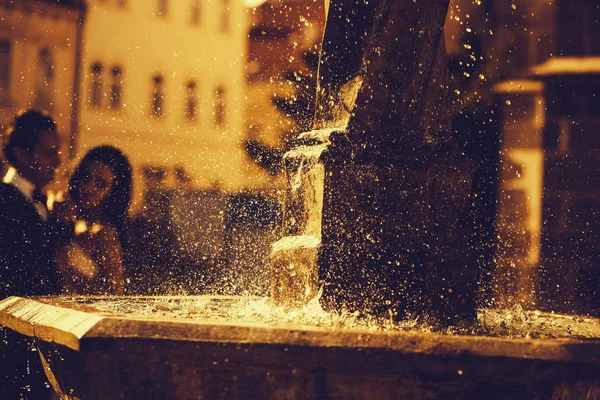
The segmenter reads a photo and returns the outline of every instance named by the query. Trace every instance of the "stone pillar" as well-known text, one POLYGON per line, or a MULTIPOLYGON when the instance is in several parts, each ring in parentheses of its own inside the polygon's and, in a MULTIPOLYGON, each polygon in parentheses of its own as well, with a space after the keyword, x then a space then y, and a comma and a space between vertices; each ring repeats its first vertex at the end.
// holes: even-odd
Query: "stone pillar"
POLYGON ((499 181, 497 197, 497 250, 495 254, 495 269, 493 273, 490 304, 496 308, 511 308, 518 304, 527 309, 535 309, 537 305, 538 281, 538 267, 540 259, 540 244, 542 224, 541 214, 543 186, 543 160, 542 135, 546 107, 543 95, 543 84, 537 81, 527 80, 509 80, 496 85, 495 92, 500 117, 499 181))
POLYGON ((597 133, 600 122, 600 101, 597 94, 600 89, 600 67, 597 61, 600 51, 600 43, 597 39, 600 29, 600 10, 596 4, 583 0, 561 1, 556 2, 555 13, 556 34, 553 39, 557 46, 556 55, 531 70, 533 76, 544 83, 545 119, 542 138, 543 162, 542 223, 538 280, 539 286, 538 304, 542 310, 566 313, 588 313, 598 315, 600 311, 600 228, 600 141, 597 133))
POLYGON ((290 304, 307 299, 323 289, 322 305, 337 310, 344 308, 395 318, 426 313, 444 322, 474 318, 477 271, 470 261, 468 239, 472 164, 458 150, 449 128, 450 118, 447 91, 443 37, 443 26, 448 6, 448 0, 358 2, 331 1, 320 64, 314 131, 300 135, 300 145, 287 155, 289 185, 284 214, 284 229, 289 236, 276 244, 273 256, 273 292, 277 301, 290 304), (318 276, 317 286, 282 290, 290 272, 295 276, 318 276), (315 244, 311 251, 317 259, 290 267, 290 253, 306 254, 309 249, 288 244, 302 242, 315 244), (309 189, 299 189, 306 182, 316 185, 309 189))
POLYGON ((600 86, 600 69, 591 57, 566 58, 550 58, 550 60, 534 69, 534 73, 544 81, 546 111, 543 135, 543 181, 541 255, 539 271, 539 306, 542 310, 566 313, 592 313, 597 315, 600 311, 599 291, 600 279, 600 228, 600 141, 596 132, 600 118, 600 101, 597 96, 600 86), (583 72, 577 68, 581 65, 588 65, 588 69, 583 72))

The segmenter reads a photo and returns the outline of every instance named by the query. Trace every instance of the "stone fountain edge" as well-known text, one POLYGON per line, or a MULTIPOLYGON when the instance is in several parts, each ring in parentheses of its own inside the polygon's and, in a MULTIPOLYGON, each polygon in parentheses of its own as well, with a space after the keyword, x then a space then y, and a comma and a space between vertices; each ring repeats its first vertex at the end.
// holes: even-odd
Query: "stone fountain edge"
POLYGON ((234 321, 163 319, 124 316, 119 314, 111 315, 105 312, 82 311, 50 304, 51 298, 30 298, 10 297, 0 302, 0 324, 27 336, 63 345, 77 352, 99 339, 140 339, 236 344, 244 344, 294 347, 376 349, 399 354, 417 354, 447 357, 462 357, 466 356, 506 358, 585 363, 598 363, 600 359, 600 339, 534 339, 457 335, 422 332, 388 331, 370 331, 354 329, 332 329, 303 326, 273 326, 265 324, 234 321))

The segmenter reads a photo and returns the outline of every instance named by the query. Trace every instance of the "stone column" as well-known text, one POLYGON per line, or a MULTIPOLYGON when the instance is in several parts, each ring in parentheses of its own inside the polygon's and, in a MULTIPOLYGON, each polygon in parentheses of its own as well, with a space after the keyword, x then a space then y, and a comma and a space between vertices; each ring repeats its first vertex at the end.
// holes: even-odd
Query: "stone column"
POLYGON ((443 38, 443 27, 449 0, 389 1, 331 1, 321 55, 314 131, 300 135, 300 146, 287 155, 289 185, 285 208, 288 237, 277 243, 273 258, 273 280, 275 299, 286 304, 291 298, 301 303, 323 289, 321 304, 330 309, 346 308, 396 318, 425 313, 445 322, 474 318, 476 269, 469 260, 469 200, 472 166, 460 153, 450 132, 443 38), (290 270, 294 276, 310 276, 311 289, 281 291, 289 279, 290 270), (313 258, 301 267, 290 267, 293 252, 310 253, 313 258), (313 247, 295 248, 282 246, 300 236, 312 238, 313 247), (307 192, 314 193, 314 206, 307 206, 307 192), (297 189, 309 182, 319 189, 297 189))

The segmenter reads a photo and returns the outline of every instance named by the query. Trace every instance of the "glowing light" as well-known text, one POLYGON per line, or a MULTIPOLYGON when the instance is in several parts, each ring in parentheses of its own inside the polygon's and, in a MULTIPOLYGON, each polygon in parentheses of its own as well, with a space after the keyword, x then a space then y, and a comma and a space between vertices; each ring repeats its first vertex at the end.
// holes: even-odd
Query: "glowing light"
POLYGON ((16 169, 12 167, 10 167, 3 179, 3 183, 7 183, 11 182, 16 175, 16 169))
POLYGON ((244 0, 244 5, 249 8, 255 8, 260 6, 266 2, 266 0, 244 0))

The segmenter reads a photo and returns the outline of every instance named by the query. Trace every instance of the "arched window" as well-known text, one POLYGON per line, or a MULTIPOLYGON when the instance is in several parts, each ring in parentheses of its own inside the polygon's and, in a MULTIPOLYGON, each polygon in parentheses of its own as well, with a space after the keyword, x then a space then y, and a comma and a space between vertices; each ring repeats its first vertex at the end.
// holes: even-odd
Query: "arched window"
POLYGON ((217 126, 222 126, 225 124, 226 114, 225 89, 221 84, 215 90, 214 113, 214 121, 217 126))
POLYGON ((4 101, 8 101, 10 98, 10 90, 11 60, 11 43, 7 40, 0 40, 0 102, 4 101))
POLYGON ((116 110, 121 109, 122 103, 122 69, 118 66, 114 66, 112 70, 112 81, 110 91, 110 105, 111 109, 116 110))
POLYGON ((221 9, 220 24, 220 28, 221 32, 226 32, 229 30, 230 18, 230 9, 229 11, 230 7, 229 6, 230 4, 229 0, 221 0, 221 9))
POLYGON ((35 84, 35 106, 39 108, 47 109, 51 107, 52 103, 52 97, 54 86, 54 76, 55 78, 54 69, 55 67, 53 53, 47 48, 42 48, 38 53, 35 84))
POLYGON ((200 1, 198 0, 193 0, 190 12, 190 21, 192 25, 199 25, 201 20, 201 8, 200 1))
POLYGON ((152 77, 152 86, 153 84, 151 103, 151 111, 152 115, 156 118, 160 118, 164 116, 164 80, 163 75, 157 74, 152 77))
POLYGON ((97 62, 91 66, 90 75, 90 103, 92 107, 96 108, 100 108, 102 104, 103 88, 102 78, 103 68, 102 64, 97 62))
POLYGON ((198 114, 198 96, 197 92, 198 90, 198 86, 196 82, 192 80, 187 82, 186 89, 187 93, 186 93, 185 116, 187 120, 192 121, 197 120, 198 114))

